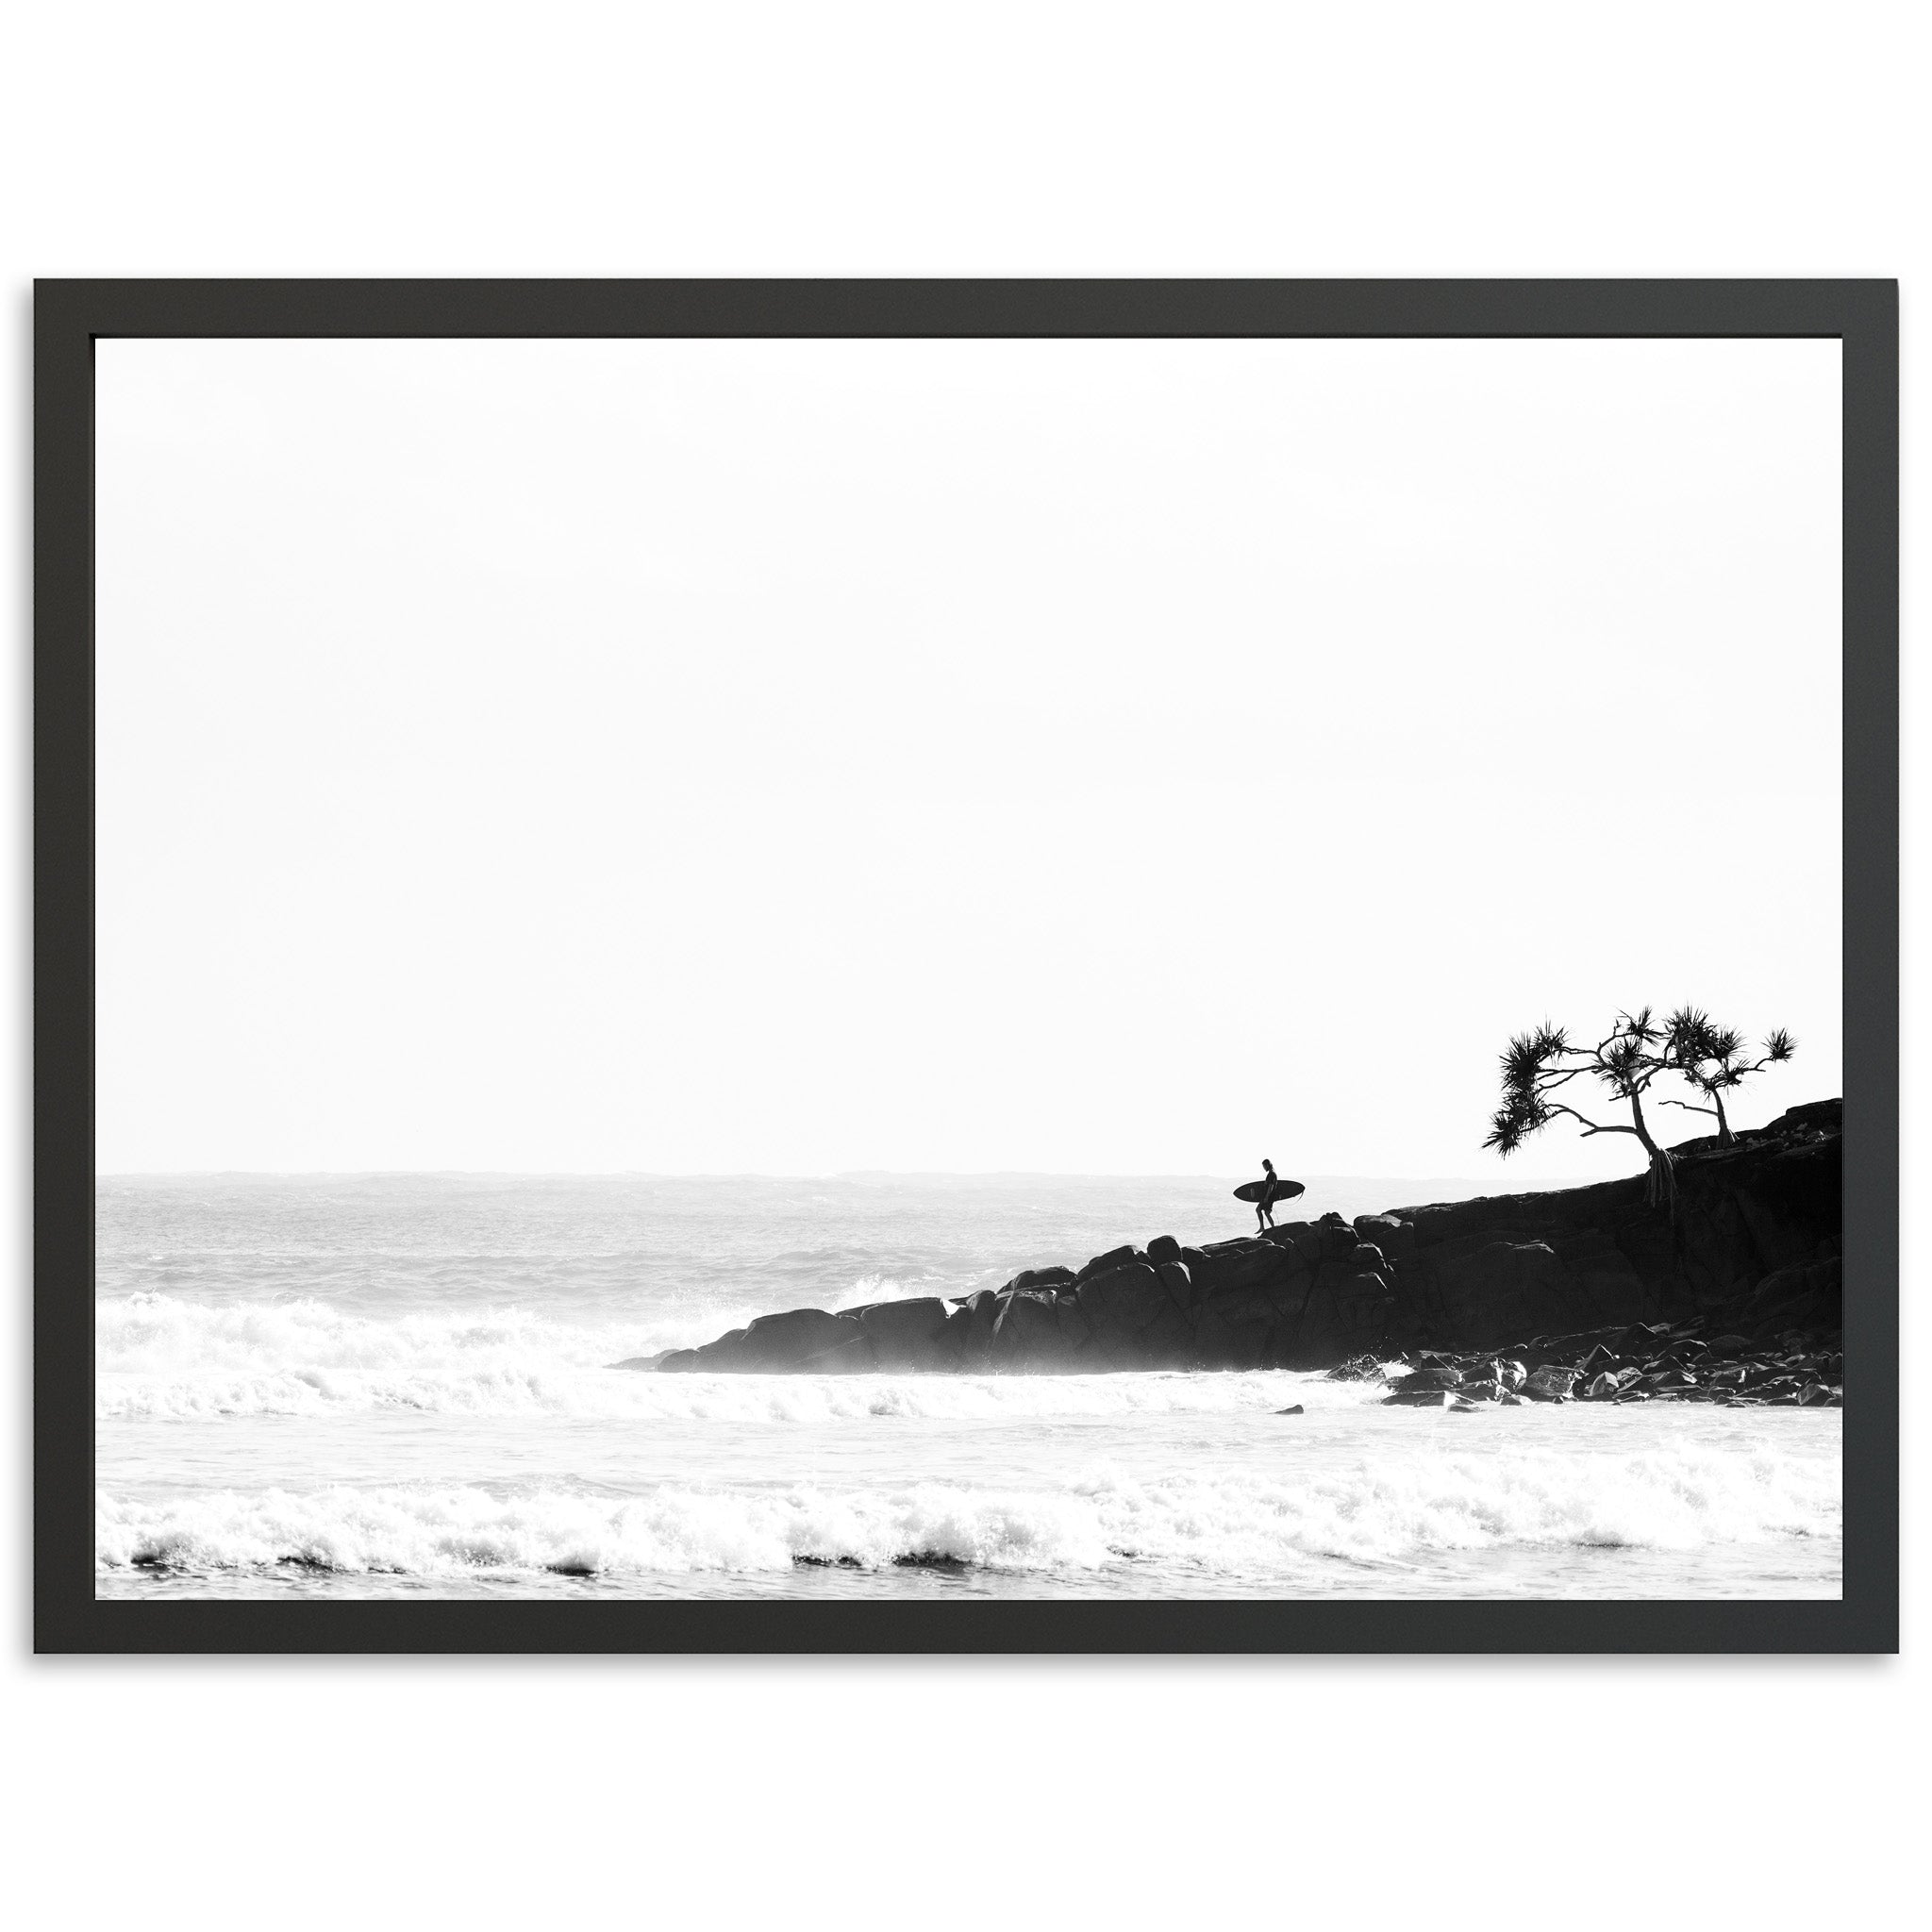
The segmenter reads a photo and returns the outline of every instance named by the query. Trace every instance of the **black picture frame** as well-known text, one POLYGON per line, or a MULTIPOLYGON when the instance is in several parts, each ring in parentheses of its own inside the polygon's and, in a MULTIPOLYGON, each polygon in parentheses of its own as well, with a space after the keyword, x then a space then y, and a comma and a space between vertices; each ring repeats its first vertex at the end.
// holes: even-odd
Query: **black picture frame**
POLYGON ((57 280, 37 282, 34 317, 35 821, 34 1644, 41 1653, 1052 1653, 1890 1652, 1898 1647, 1898 288, 1894 280, 1043 281, 996 280, 57 280), (96 1601, 92 1550, 94 1193, 93 525, 94 342, 110 337, 808 337, 1838 338, 1843 361, 1844 1041, 1844 1591, 1839 1602, 1536 1601, 366 1602, 96 1601))

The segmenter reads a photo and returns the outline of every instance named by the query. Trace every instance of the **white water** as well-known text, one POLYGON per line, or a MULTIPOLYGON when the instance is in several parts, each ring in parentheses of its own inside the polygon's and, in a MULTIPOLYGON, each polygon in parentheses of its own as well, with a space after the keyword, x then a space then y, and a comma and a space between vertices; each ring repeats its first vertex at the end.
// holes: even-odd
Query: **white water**
MULTIPOLYGON (((790 1305, 837 1306, 896 1291, 952 1293, 1158 1231, 1210 1239, 1243 1225, 1219 1184, 1026 1179, 749 1182, 384 1178, 102 1183, 97 1312, 97 1576, 101 1594, 864 1594, 1835 1595, 1840 1589, 1840 1411, 1533 1406, 1462 1414, 1382 1408, 1373 1389, 1279 1373, 1032 1377, 666 1377, 604 1366, 790 1305)), ((1395 1182, 1310 1199, 1353 1212, 1423 1195, 1395 1182)))

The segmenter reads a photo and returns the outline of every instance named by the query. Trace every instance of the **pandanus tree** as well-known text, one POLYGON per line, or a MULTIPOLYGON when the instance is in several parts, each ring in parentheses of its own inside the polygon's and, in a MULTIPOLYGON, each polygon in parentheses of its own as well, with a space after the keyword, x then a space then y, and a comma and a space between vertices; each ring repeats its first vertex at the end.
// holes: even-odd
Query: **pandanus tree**
MULTIPOLYGON (((1654 1205, 1674 1205, 1675 1188, 1672 1158, 1655 1140, 1642 1108, 1645 1095, 1661 1075, 1694 1079, 1696 1069, 1712 1067, 1712 1056, 1699 1053, 1710 1041, 1682 1023, 1690 1016, 1688 1008, 1658 1024, 1647 1007, 1635 1013, 1620 1013, 1610 1033, 1592 1044, 1573 1044, 1565 1030, 1549 1024, 1512 1038, 1502 1058, 1502 1100, 1484 1143, 1507 1158, 1532 1135, 1561 1117, 1574 1121, 1584 1138, 1608 1133, 1637 1137, 1648 1156, 1647 1199, 1654 1205), (1572 1103, 1586 1096, 1593 1086, 1602 1090, 1611 1106, 1627 1108, 1627 1120, 1595 1119, 1572 1103)), ((1784 1057, 1788 1057, 1791 1042, 1783 1038, 1784 1057)))
POLYGON ((1737 1029, 1717 1026, 1705 1012, 1686 1007, 1670 1016, 1665 1028, 1674 1041, 1686 1081, 1710 1103, 1707 1107, 1679 1100, 1667 1100, 1663 1104, 1707 1115, 1717 1120, 1719 1143, 1724 1147, 1735 1144, 1723 1097, 1767 1066, 1790 1060, 1797 1043, 1786 1029, 1778 1028, 1766 1037, 1756 1058, 1737 1029))

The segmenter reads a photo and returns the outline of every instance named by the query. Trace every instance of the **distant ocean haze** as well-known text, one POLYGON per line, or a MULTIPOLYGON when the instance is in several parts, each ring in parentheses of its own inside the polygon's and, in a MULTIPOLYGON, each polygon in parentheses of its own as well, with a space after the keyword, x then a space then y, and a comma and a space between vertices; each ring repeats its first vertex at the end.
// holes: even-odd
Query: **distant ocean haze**
MULTIPOLYGON (((1167 1233, 1191 1245, 1254 1232, 1255 1211, 1231 1194, 1248 1177, 850 1174, 819 1177, 449 1174, 104 1176, 97 1186, 97 1293, 106 1298, 155 1291, 209 1303, 302 1298, 358 1315, 507 1308, 587 1330, 600 1322, 658 1347, 686 1344, 777 1307, 843 1307, 897 1293, 959 1295, 1004 1283, 1022 1268, 1083 1261, 1097 1251, 1167 1233)), ((1467 1179, 1311 1178, 1306 1195, 1275 1207, 1277 1222, 1508 1191, 1467 1179)))

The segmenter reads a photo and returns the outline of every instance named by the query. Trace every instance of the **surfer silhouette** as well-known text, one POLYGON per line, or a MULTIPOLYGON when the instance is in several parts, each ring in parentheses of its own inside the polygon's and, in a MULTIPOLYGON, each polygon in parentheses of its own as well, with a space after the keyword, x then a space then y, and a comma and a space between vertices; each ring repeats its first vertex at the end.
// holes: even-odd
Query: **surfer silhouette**
POLYGON ((1257 1206, 1257 1234, 1265 1227, 1274 1225, 1273 1205, 1277 1193, 1278 1182, 1272 1161, 1263 1158, 1264 1177, 1257 1206))

